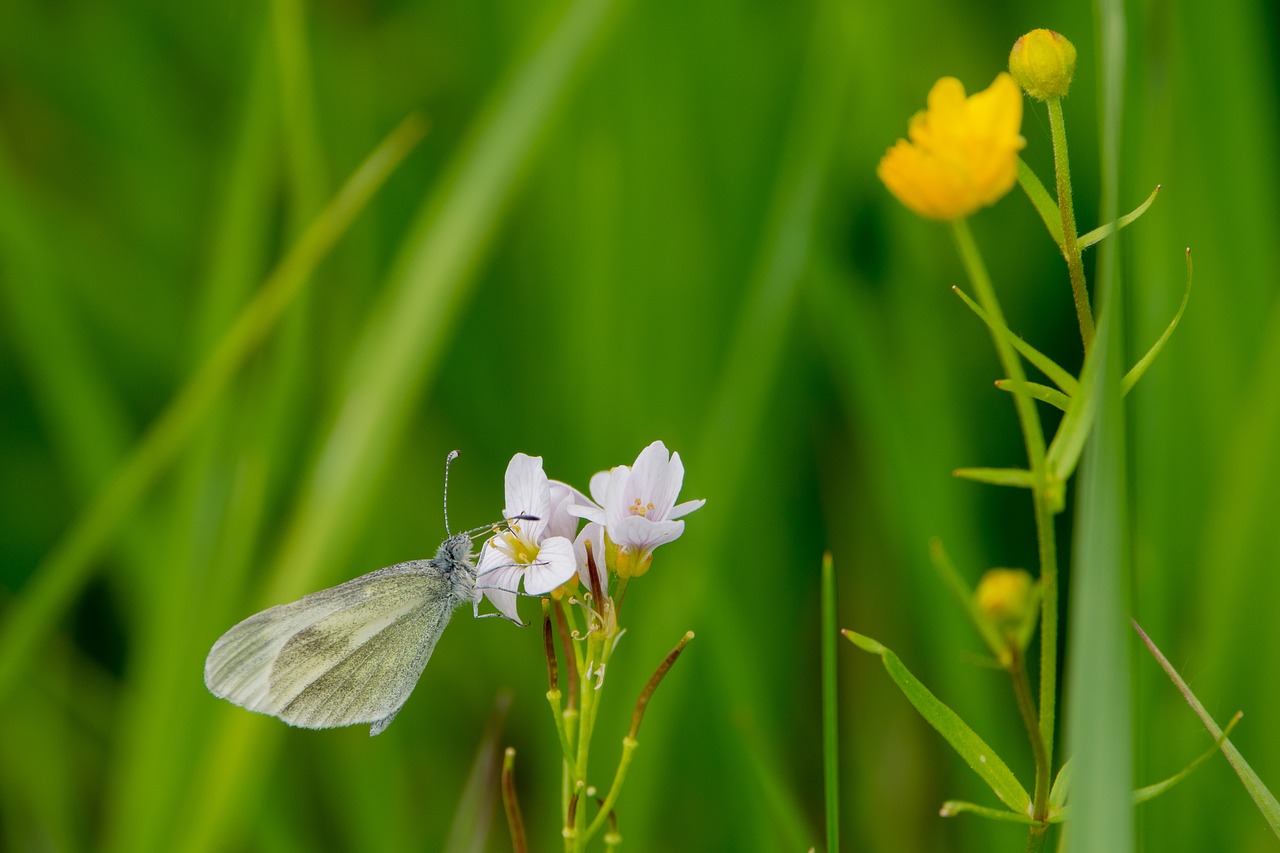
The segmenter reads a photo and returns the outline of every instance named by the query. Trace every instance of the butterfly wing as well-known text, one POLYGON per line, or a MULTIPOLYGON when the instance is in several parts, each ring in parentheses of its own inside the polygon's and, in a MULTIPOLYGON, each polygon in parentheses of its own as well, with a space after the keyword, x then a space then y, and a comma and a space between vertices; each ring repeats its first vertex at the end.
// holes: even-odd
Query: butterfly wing
POLYGON ((206 660, 205 681, 211 692, 249 710, 275 716, 292 725, 308 728, 328 728, 370 722, 373 736, 387 727, 413 690, 456 603, 447 573, 433 561, 421 560, 394 565, 259 613, 230 628, 215 644, 206 660))

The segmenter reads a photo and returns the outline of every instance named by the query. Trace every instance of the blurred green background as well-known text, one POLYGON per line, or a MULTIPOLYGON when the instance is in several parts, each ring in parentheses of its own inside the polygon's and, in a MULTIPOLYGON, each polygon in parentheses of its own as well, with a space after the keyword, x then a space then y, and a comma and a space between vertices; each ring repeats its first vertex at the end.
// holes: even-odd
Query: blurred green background
MULTIPOLYGON (((1019 464, 1022 444, 985 330, 947 290, 964 276, 945 228, 913 218, 875 181, 874 166, 941 75, 986 87, 1023 31, 1047 25, 1075 41, 1081 64, 1066 109, 1082 230, 1098 224, 1097 49, 1092 11, 1080 3, 796 3, 639 0, 117 4, 72 1, 0 7, 0 846, 7 850, 442 850, 509 850, 505 826, 466 782, 498 694, 513 699, 498 744, 516 746, 518 782, 535 851, 558 849, 558 765, 538 631, 458 614, 397 723, 373 741, 364 729, 304 732, 213 699, 200 680, 205 653, 221 631, 255 610, 400 560, 429 556, 441 538, 440 493, 444 454, 458 447, 449 509, 456 528, 491 522, 502 507, 502 471, 514 451, 543 455, 549 475, 578 484, 660 438, 685 459, 685 496, 709 501, 629 592, 592 760, 601 785, 611 773, 637 691, 684 630, 698 634, 651 704, 618 811, 627 850, 799 850, 822 845, 817 579, 822 551, 835 553, 841 623, 884 641, 1030 783, 1031 761, 1005 678, 972 662, 980 647, 929 566, 927 540, 940 535, 971 582, 987 565, 1032 565, 1035 553, 1028 496, 952 479, 955 466, 1019 464), (222 382, 192 383, 233 322, 361 161, 411 111, 425 115, 430 131, 305 280, 304 290, 222 382), (191 428, 146 435, 181 394, 191 428)), ((1164 185, 1154 209, 1121 236, 1132 357, 1162 331, 1183 293, 1183 247, 1193 247, 1197 280, 1182 327, 1129 401, 1134 612, 1219 720, 1246 711, 1233 740, 1273 789, 1280 783, 1277 483, 1280 472, 1280 325, 1276 6, 1256 3, 1129 3, 1122 209, 1164 185)), ((936 816, 942 799, 996 800, 898 694, 876 659, 840 645, 843 847, 872 850, 1017 850, 1018 827, 936 816)), ((1012 327, 1074 371, 1081 361, 1065 269, 1027 200, 1018 191, 973 221, 1012 327)), ((1275 838, 1221 757, 1136 814, 1142 849, 1274 850, 1275 838)), ((1151 659, 1134 648, 1137 783, 1167 777, 1210 743, 1204 730, 1151 659)), ((1050 181, 1049 131, 1043 108, 1028 106, 1026 160, 1050 181)))

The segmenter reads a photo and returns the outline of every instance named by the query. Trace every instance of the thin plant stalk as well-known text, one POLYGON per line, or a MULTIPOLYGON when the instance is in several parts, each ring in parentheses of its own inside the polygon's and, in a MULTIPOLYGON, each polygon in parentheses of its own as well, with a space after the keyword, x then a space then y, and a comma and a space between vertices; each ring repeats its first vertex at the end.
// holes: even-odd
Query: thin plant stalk
MULTIPOLYGON (((1041 647, 1039 726, 1043 750, 1037 750, 1036 781, 1032 815, 1039 820, 1046 819, 1048 812, 1048 783, 1050 778, 1056 701, 1057 645, 1057 608, 1058 596, 1056 547, 1046 462, 1046 446, 1042 427, 1034 400, 1025 391, 1025 374, 1015 349, 1005 338, 992 330, 992 339, 1005 375, 1014 383, 1013 397, 1024 439, 1031 473, 1042 586, 1041 647)), ((952 222, 953 232, 961 258, 982 307, 992 318, 996 327, 1007 326, 988 273, 966 220, 962 218, 952 222)))
POLYGON ((1060 98, 1049 98, 1047 102, 1055 164, 1056 189, 1063 230, 1063 254, 1067 264, 1084 349, 1086 353, 1091 348, 1095 334, 1094 324, 1082 261, 1082 248, 1079 243, 1073 207, 1068 151, 1061 102, 1060 98))

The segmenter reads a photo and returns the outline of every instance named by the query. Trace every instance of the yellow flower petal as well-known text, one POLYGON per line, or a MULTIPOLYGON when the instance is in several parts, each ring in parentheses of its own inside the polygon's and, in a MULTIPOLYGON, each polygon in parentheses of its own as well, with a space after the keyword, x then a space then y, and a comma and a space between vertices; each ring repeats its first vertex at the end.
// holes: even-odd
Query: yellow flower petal
POLYGON ((912 117, 908 130, 909 141, 900 139, 883 157, 877 169, 878 176, 901 202, 919 215, 940 220, 950 220, 966 216, 998 200, 1011 189, 1016 179, 1017 154, 1026 144, 1021 135, 1022 95, 1015 81, 1003 71, 987 89, 966 98, 962 83, 954 78, 941 78, 928 94, 927 110, 912 117))

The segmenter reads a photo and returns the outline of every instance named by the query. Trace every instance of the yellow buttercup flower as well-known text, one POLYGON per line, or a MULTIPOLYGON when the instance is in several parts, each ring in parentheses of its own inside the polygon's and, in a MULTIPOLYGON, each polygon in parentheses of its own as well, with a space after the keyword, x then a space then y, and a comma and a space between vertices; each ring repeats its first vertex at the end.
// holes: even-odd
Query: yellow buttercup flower
POLYGON ((1023 95, 1009 73, 1001 72, 989 88, 966 98, 961 81, 949 77, 940 79, 929 92, 926 111, 917 113, 911 120, 908 132, 911 141, 899 139, 881 160, 876 173, 894 195, 909 208, 922 216, 939 220, 955 220, 997 201, 1010 190, 1016 180, 1017 154, 1026 144, 1020 133, 1023 95))

